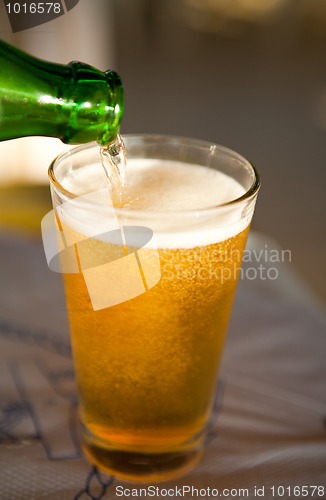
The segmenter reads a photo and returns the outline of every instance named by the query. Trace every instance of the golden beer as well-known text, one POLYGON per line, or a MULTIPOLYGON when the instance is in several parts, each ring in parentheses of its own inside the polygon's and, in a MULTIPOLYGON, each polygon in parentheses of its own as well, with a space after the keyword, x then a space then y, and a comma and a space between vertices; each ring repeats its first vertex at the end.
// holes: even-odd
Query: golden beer
MULTIPOLYGON (((122 477, 138 479, 153 479, 172 476, 186 468, 197 458, 205 436, 205 427, 210 417, 217 376, 243 252, 247 237, 252 212, 246 222, 238 226, 241 230, 221 241, 201 245, 199 224, 194 231, 194 245, 190 245, 191 229, 187 233, 185 247, 174 248, 174 243, 164 247, 160 238, 156 247, 146 246, 138 250, 141 260, 139 270, 126 260, 123 275, 119 280, 119 290, 126 289, 126 300, 111 306, 94 310, 87 279, 83 273, 83 266, 99 270, 103 262, 113 262, 135 253, 135 249, 127 245, 120 245, 83 234, 61 218, 61 227, 68 241, 74 241, 80 272, 64 275, 65 286, 79 399, 79 406, 83 432, 83 447, 86 454, 96 464, 110 472, 122 477), (128 300, 128 287, 133 280, 144 279, 144 275, 157 273, 157 257, 160 265, 160 278, 155 286, 128 300)), ((102 272, 98 271, 95 294, 109 293, 114 283, 103 283, 102 272)))

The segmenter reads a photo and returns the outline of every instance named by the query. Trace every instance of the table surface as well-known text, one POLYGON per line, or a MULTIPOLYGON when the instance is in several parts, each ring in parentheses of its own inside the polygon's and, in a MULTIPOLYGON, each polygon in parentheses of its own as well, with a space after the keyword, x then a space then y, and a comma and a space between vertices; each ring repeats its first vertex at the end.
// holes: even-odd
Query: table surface
MULTIPOLYGON (((160 489, 187 486, 205 489, 233 490, 233 498, 276 497, 278 486, 293 488, 287 497, 295 498, 293 487, 309 486, 307 499, 326 497, 325 490, 311 488, 315 486, 326 487, 326 365, 325 361, 326 343, 325 314, 287 262, 271 262, 261 251, 269 247, 281 252, 270 239, 263 235, 251 233, 248 244, 248 257, 238 289, 218 385, 214 418, 202 459, 195 469, 183 477, 156 484, 160 489), (273 279, 254 278, 255 270, 262 263, 273 279)), ((48 270, 40 240, 0 232, 0 495, 1 500, 40 499, 106 499, 118 496, 117 486, 139 488, 147 485, 123 482, 100 472, 85 461, 81 454, 77 431, 76 394, 61 276, 48 270)), ((157 496, 164 496, 164 491, 160 490, 157 496)))

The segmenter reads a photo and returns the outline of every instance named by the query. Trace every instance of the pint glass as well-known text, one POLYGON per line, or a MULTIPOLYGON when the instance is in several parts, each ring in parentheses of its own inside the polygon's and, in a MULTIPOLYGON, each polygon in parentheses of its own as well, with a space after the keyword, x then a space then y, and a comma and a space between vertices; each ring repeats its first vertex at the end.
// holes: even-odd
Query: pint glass
POLYGON ((152 480, 174 476, 188 469, 200 456, 212 407, 218 371, 242 257, 260 183, 259 174, 247 160, 229 149, 202 141, 164 136, 124 136, 129 165, 146 163, 146 186, 135 194, 145 208, 133 208, 131 204, 120 207, 112 205, 107 179, 102 170, 98 146, 93 144, 78 147, 58 157, 50 166, 49 173, 58 236, 61 240, 60 257, 64 278, 75 370, 79 396, 79 410, 82 432, 82 443, 85 454, 91 461, 110 473, 129 479, 152 480), (224 182, 215 183, 207 177, 205 192, 201 192, 205 177, 215 173, 236 183, 239 189, 236 196, 224 188, 224 182), (164 208, 157 210, 155 204, 163 194, 168 201, 164 208), (223 191, 222 201, 214 201, 219 188, 223 191), (182 201, 186 192, 191 193, 185 208, 182 201), (174 196, 180 196, 180 203, 174 204, 174 196))

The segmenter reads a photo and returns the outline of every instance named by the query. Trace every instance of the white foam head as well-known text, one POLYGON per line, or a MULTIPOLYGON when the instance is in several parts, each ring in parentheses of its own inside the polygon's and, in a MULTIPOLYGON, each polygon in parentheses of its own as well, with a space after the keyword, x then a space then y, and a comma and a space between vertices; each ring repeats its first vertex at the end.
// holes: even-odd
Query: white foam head
MULTIPOLYGON (((243 217, 241 205, 216 209, 214 208, 234 200, 245 194, 245 189, 237 181, 221 172, 202 166, 172 161, 145 159, 129 159, 127 167, 126 184, 123 191, 123 207, 114 211, 121 225, 140 225, 148 227, 154 231, 156 248, 193 248, 223 241, 241 232, 249 225, 253 209, 243 217)), ((99 235, 116 228, 116 220, 112 221, 114 213, 108 188, 108 180, 100 164, 93 164, 71 171, 62 182, 63 188, 81 197, 61 206, 59 213, 60 219, 73 229, 87 237, 106 238, 99 235)))

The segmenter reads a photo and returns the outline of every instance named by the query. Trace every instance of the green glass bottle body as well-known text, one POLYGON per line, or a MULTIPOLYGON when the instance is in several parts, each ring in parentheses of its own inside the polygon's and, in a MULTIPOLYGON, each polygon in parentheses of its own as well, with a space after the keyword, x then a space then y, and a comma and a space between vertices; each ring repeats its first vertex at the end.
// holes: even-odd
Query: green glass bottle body
POLYGON ((41 136, 56 137, 68 144, 78 144, 96 141, 103 145, 111 143, 118 133, 123 112, 123 88, 119 75, 113 71, 102 72, 87 64, 74 61, 67 65, 53 63, 38 59, 0 40, 0 141, 27 136, 41 136))

